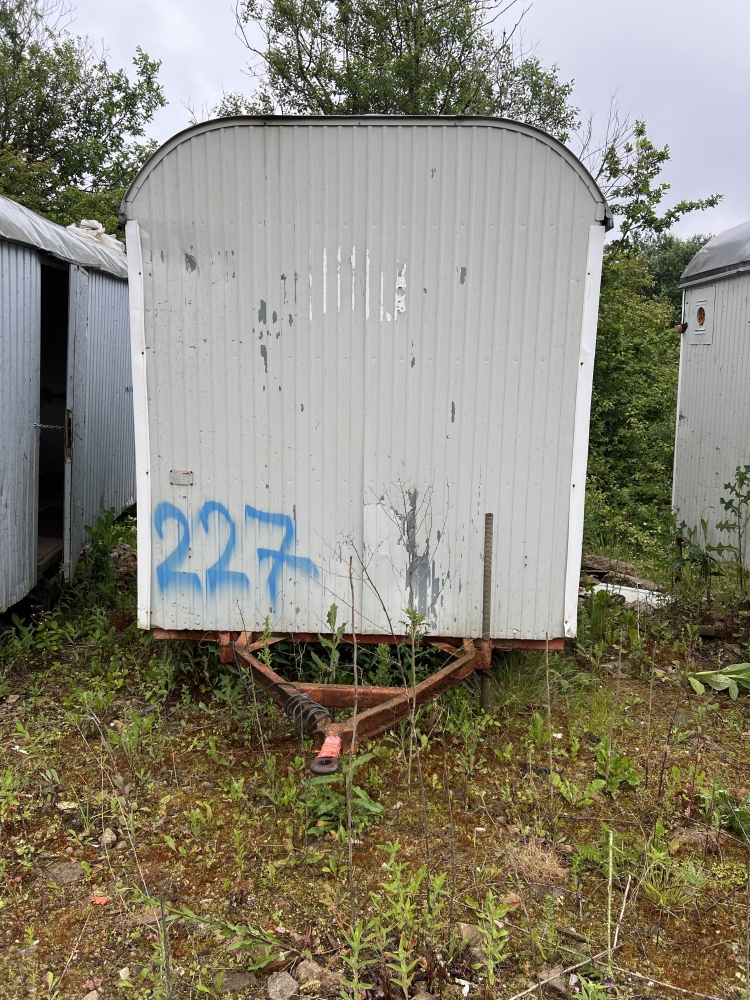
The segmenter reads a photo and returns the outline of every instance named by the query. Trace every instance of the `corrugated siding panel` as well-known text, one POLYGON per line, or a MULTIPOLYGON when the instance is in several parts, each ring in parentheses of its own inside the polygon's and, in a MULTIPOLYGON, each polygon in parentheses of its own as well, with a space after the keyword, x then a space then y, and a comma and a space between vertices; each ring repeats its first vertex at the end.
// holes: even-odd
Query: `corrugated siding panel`
POLYGON ((678 519, 699 530, 698 541, 703 542, 700 527, 701 518, 709 523, 708 541, 713 544, 720 542, 736 544, 737 538, 716 530, 715 523, 728 520, 719 499, 728 495, 723 485, 734 480, 736 466, 750 463, 750 274, 742 274, 686 290, 686 316, 693 316, 693 302, 705 298, 708 290, 715 289, 713 336, 711 345, 691 344, 689 334, 684 335, 682 344, 679 401, 675 450, 674 505, 678 512, 678 519))
POLYGON ((84 524, 93 525, 100 511, 114 508, 118 514, 135 501, 135 472, 132 388, 129 331, 128 283, 100 272, 90 271, 88 279, 88 318, 85 377, 85 422, 83 464, 76 467, 74 474, 83 478, 83 488, 80 492, 83 506, 82 515, 84 524))
POLYGON ((37 483, 38 445, 39 430, 33 426, 39 421, 40 390, 39 381, 40 336, 40 266, 36 251, 0 241, 0 425, 2 429, 0 436, 0 612, 25 596, 36 582, 38 488, 37 483))
POLYGON ((129 208, 142 230, 148 382, 153 536, 152 625, 176 628, 261 628, 267 613, 275 629, 321 630, 330 604, 349 605, 349 557, 353 557, 362 632, 389 632, 384 603, 397 632, 411 585, 435 635, 480 635, 484 516, 494 513, 492 636, 540 638, 563 635, 564 591, 575 397, 589 228, 596 220, 597 200, 577 169, 547 142, 509 127, 340 125, 235 126, 195 135, 178 145, 154 166, 129 208), (171 485, 170 470, 192 472, 194 486, 171 485))

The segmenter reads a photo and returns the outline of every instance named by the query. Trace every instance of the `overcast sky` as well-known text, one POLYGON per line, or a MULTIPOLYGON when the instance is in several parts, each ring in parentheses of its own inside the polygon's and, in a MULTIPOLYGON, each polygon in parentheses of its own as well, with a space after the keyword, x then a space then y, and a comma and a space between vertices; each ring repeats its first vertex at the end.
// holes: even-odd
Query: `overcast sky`
MULTIPOLYGON (((662 177, 671 184, 670 202, 722 192, 725 198, 718 208, 690 216, 675 229, 681 236, 702 231, 716 233, 750 219, 750 2, 744 0, 536 0, 524 18, 524 42, 533 45, 544 64, 558 63, 562 78, 575 80, 574 99, 585 115, 592 111, 603 126, 612 93, 617 91, 620 108, 646 120, 651 138, 660 145, 668 143, 673 156, 662 177)), ((212 106, 225 90, 249 90, 250 82, 243 72, 247 54, 235 35, 231 0, 78 0, 73 32, 88 35, 109 48, 112 64, 128 66, 136 45, 162 61, 161 79, 170 105, 158 112, 150 133, 161 142, 187 125, 189 115, 183 103, 212 106)))

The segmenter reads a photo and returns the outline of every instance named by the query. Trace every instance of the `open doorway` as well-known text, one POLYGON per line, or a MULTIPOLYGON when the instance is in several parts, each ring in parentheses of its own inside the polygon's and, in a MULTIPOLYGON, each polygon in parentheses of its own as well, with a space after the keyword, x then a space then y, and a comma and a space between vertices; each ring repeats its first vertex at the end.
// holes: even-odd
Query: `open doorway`
POLYGON ((38 572, 43 573, 61 559, 63 552, 65 490, 65 436, 66 400, 68 369, 69 266, 43 260, 41 270, 40 423, 38 498, 38 572))

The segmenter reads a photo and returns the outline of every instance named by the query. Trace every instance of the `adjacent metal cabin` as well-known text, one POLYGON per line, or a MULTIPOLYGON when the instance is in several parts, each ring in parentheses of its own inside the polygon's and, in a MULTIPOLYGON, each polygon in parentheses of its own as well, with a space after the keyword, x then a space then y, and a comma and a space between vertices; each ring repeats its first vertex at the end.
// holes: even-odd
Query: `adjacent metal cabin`
POLYGON ((432 636, 490 638, 502 644, 558 645, 576 630, 590 405, 603 241, 611 220, 603 197, 587 170, 566 147, 534 128, 510 121, 478 118, 267 118, 218 119, 189 128, 166 143, 141 170, 123 200, 130 278, 138 505, 138 621, 142 629, 260 631, 267 616, 274 631, 315 637, 333 602, 350 632, 353 582, 356 632, 369 638, 403 632, 406 606, 419 609, 432 636))
POLYGON ((736 543, 726 532, 717 532, 715 525, 728 519, 719 499, 728 495, 724 485, 734 480, 736 466, 750 464, 750 221, 716 236, 699 251, 681 275, 683 294, 683 319, 675 445, 673 503, 679 520, 698 530, 697 542, 736 543), (703 519, 709 526, 704 540, 700 526, 703 519))
POLYGON ((95 523, 99 510, 113 508, 120 512, 135 500, 135 468, 126 255, 53 223, 6 198, 0 196, 0 417, 3 429, 0 439, 0 612, 13 605, 35 588, 39 575, 61 560, 66 577, 72 578, 85 538, 85 525, 95 523))

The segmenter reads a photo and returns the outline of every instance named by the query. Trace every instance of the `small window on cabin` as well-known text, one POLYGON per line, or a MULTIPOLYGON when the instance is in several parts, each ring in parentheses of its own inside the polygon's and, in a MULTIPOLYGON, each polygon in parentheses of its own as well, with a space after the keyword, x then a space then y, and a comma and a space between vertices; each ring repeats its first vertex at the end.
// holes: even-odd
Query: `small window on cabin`
POLYGON ((716 291, 715 287, 702 286, 688 293, 688 300, 686 304, 686 314, 689 325, 688 344, 710 346, 713 341, 714 312, 716 291))

